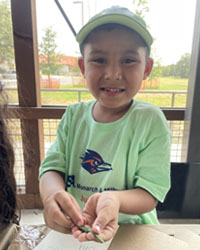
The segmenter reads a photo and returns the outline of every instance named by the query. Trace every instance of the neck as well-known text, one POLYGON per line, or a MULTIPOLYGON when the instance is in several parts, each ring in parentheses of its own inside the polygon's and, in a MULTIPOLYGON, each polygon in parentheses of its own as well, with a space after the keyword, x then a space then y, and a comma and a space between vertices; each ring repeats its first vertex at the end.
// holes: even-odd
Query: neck
POLYGON ((101 106, 98 101, 97 101, 95 105, 94 106, 92 113, 94 120, 98 122, 105 123, 110 123, 118 120, 126 114, 126 113, 129 109, 132 103, 132 101, 128 104, 122 107, 117 108, 109 108, 101 106))

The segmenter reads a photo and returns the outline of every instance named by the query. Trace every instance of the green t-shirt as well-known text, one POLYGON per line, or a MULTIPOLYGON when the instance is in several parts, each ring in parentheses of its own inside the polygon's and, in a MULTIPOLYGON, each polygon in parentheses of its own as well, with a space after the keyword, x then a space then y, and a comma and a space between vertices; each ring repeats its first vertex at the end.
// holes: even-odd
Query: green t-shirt
MULTIPOLYGON (((134 100, 131 106, 125 115, 118 120, 110 123, 100 123, 95 121, 92 116, 92 109, 96 101, 73 104, 68 107, 59 124, 57 131, 57 137, 54 143, 48 151, 46 157, 40 167, 40 178, 44 172, 51 170, 56 170, 65 174, 66 189, 75 197, 82 209, 88 198, 96 192, 100 192, 108 190, 119 190, 132 189, 136 187, 140 187, 146 190, 154 196, 157 200, 162 202, 170 187, 170 151, 171 135, 164 115, 161 110, 153 105, 136 100, 134 100)), ((119 223, 148 224, 157 224, 158 222, 155 208, 153 211, 140 215, 135 215, 119 214, 119 223)))

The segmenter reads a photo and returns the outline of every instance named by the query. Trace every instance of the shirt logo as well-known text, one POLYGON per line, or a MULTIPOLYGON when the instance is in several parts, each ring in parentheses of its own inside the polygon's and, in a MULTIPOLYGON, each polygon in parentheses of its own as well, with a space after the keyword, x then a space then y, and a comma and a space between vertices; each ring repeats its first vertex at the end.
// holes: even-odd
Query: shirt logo
POLYGON ((79 157, 82 159, 82 164, 81 162, 82 167, 86 170, 91 174, 100 173, 98 172, 108 171, 112 170, 111 164, 104 162, 104 161, 100 155, 97 152, 87 149, 83 157, 79 157))

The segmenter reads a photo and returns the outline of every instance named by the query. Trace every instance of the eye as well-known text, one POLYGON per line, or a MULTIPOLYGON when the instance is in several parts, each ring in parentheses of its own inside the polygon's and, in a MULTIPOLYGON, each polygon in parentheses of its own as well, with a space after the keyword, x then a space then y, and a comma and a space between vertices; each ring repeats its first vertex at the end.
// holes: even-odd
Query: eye
POLYGON ((91 60, 96 63, 101 64, 105 63, 105 60, 102 58, 98 58, 91 60))
POLYGON ((136 60, 131 58, 126 58, 122 60, 122 64, 128 64, 136 62, 136 60))

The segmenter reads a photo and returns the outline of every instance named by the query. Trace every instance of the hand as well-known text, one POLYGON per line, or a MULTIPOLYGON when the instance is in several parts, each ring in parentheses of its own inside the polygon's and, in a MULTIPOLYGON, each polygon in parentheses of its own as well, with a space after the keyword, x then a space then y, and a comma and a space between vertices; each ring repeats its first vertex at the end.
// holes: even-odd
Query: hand
POLYGON ((76 201, 73 196, 69 193, 63 190, 56 192, 45 200, 43 201, 44 207, 44 217, 46 225, 53 229, 62 233, 71 233, 71 229, 76 225, 80 226, 84 224, 85 222, 81 209, 76 201))
MULTIPOLYGON (((116 234, 118 227, 118 220, 119 206, 120 206, 118 198, 115 192, 116 191, 110 192, 107 191, 102 193, 97 193, 91 196, 88 200, 84 209, 83 214, 85 218, 85 225, 87 225, 92 228, 92 230, 96 233, 100 234, 103 240, 105 241, 109 240, 116 234)), ((86 233, 81 231, 75 226, 72 230, 72 232, 75 238, 78 238, 79 241, 93 240, 97 241, 94 235, 92 232, 86 233)))

